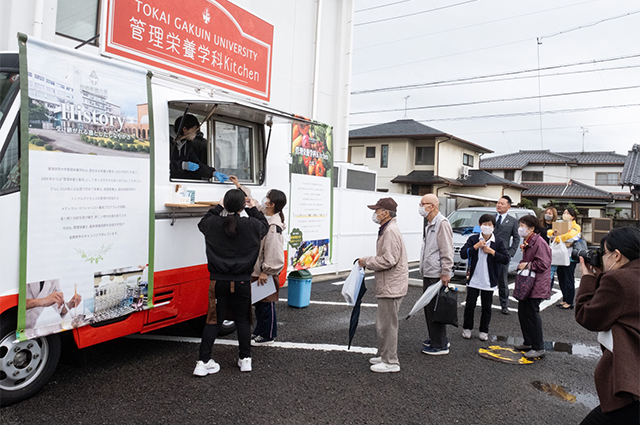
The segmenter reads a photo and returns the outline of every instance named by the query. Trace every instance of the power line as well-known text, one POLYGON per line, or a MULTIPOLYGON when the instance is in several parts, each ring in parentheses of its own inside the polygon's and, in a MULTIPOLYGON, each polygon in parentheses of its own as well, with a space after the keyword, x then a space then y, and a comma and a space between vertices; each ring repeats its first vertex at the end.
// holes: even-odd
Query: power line
POLYGON ((588 24, 580 26, 566 30, 560 31, 546 36, 538 37, 539 43, 544 38, 550 38, 559 35, 567 33, 581 29, 591 27, 601 23, 621 18, 635 14, 640 13, 640 9, 635 11, 629 12, 625 14, 619 15, 613 17, 607 18, 588 24))
POLYGON ((382 22, 392 20, 408 17, 410 17, 426 13, 445 9, 465 4, 470 3, 477 1, 478 0, 468 0, 466 1, 450 5, 440 7, 423 11, 402 15, 391 17, 370 21, 359 23, 354 24, 354 27, 359 26, 382 22))
POLYGON ((546 12, 580 5, 601 0, 589 0, 578 3, 537 11, 519 15, 514 15, 509 17, 463 26, 430 33, 386 42, 374 44, 362 47, 354 48, 354 52, 357 51, 389 44, 392 44, 413 39, 427 37, 444 33, 490 24, 512 19, 519 18, 546 12))
MULTIPOLYGON (((432 105, 408 108, 406 110, 419 110, 440 108, 475 105, 479 104, 526 100, 554 97, 585 94, 633 89, 640 88, 640 84, 634 86, 630 86, 610 88, 589 90, 575 92, 555 93, 543 95, 519 97, 517 98, 493 99, 470 102, 463 102, 450 104, 432 105)), ((375 113, 382 113, 402 111, 404 109, 389 109, 385 110, 378 110, 354 112, 350 113, 350 115, 359 115, 375 113)))
POLYGON ((402 1, 397 1, 395 2, 367 8, 361 9, 354 11, 354 13, 358 13, 360 12, 372 10, 386 7, 394 5, 411 1, 412 0, 400 0, 402 1))
MULTIPOLYGON (((539 111, 533 111, 514 113, 468 116, 459 117, 439 118, 420 120, 414 120, 417 122, 452 121, 458 121, 480 119, 502 118, 524 116, 538 115, 539 113, 546 114, 576 113, 604 109, 609 109, 633 107, 640 107, 640 103, 634 104, 627 104, 580 108, 539 111)), ((364 123, 352 124, 349 126, 357 126, 361 127, 380 124, 377 122, 375 123, 364 123)), ((539 131, 539 127, 531 130, 539 131)))
POLYGON ((365 90, 351 92, 352 95, 368 94, 373 93, 423 88, 447 83, 462 82, 488 78, 514 75, 532 72, 543 71, 568 67, 592 64, 640 57, 640 53, 635 54, 603 59, 594 59, 586 61, 549 66, 540 68, 533 68, 521 70, 502 72, 504 73, 489 74, 477 76, 466 77, 455 79, 435 81, 435 82, 422 83, 406 85, 394 86, 365 90))
MULTIPOLYGON (((477 132, 463 132, 462 134, 472 135, 481 134, 504 133, 510 133, 539 131, 538 127, 534 128, 511 130, 496 130, 477 132)), ((615 126, 640 124, 640 121, 633 121, 629 122, 621 122, 598 124, 588 124, 589 127, 615 126)), ((572 126, 545 127, 543 131, 557 130, 568 129, 576 129, 582 127, 579 125, 572 126)), ((603 108, 609 108, 612 106, 606 106, 603 108)), ((613 105, 613 107, 618 107, 620 106, 613 105)), ((356 125, 364 125, 362 124, 353 124, 356 125)))

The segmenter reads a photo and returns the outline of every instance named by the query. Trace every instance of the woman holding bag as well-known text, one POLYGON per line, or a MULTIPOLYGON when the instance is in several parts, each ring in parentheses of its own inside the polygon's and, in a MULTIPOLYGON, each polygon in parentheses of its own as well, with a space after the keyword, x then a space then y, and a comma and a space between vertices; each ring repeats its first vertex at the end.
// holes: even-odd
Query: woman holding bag
POLYGON ((632 227, 613 228, 602 240, 600 249, 602 270, 586 265, 583 258, 580 258, 582 277, 576 300, 576 321, 588 330, 599 332, 598 339, 602 345, 602 356, 595 369, 595 384, 600 403, 583 421, 582 425, 599 424, 640 424, 640 405, 638 399, 640 395, 640 316, 640 285, 637 278, 640 273, 640 229, 632 227))
MULTIPOLYGON (((562 309, 574 309, 575 287, 575 271, 576 263, 571 261, 568 266, 558 266, 557 270, 559 285, 563 295, 563 301, 556 306, 562 309)), ((568 256, 571 252, 570 248, 574 241, 580 239, 581 227, 576 223, 577 213, 574 208, 568 207, 563 211, 562 220, 566 222, 571 222, 571 229, 566 233, 559 236, 558 231, 550 230, 546 233, 554 243, 564 243, 568 249, 568 256)))
POLYGON ((544 357, 545 353, 543 342, 543 332, 539 306, 542 301, 550 296, 550 280, 551 250, 549 246, 540 235, 538 220, 533 215, 527 215, 520 218, 518 232, 523 241, 521 248, 524 256, 518 266, 518 270, 528 269, 530 275, 535 277, 533 286, 527 298, 518 302, 518 316, 524 340, 522 345, 515 346, 516 350, 525 351, 524 356, 528 358, 544 357))

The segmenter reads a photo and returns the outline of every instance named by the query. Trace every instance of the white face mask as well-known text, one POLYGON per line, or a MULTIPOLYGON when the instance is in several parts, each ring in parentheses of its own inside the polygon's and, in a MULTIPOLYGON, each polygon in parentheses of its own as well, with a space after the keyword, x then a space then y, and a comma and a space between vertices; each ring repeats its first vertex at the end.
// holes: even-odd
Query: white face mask
POLYGON ((572 220, 572 216, 569 214, 563 214, 562 217, 563 220, 567 222, 573 221, 572 220))
POLYGON ((483 235, 490 235, 493 233, 494 229, 492 226, 481 226, 481 231, 483 235))
POLYGON ((546 214, 545 213, 544 217, 546 221, 551 221, 553 217, 552 215, 546 214))
POLYGON ((266 208, 267 206, 267 202, 269 202, 269 199, 266 197, 265 196, 262 200, 262 206, 266 208))
POLYGON ((430 212, 427 212, 423 206, 419 206, 419 208, 418 213, 423 217, 427 217, 429 213, 430 212))
POLYGON ((527 236, 528 232, 528 229, 525 227, 520 227, 519 226, 518 231, 519 236, 523 238, 527 236))
POLYGON ((376 213, 374 210, 372 217, 372 221, 377 224, 380 224, 381 220, 379 219, 378 218, 376 213))

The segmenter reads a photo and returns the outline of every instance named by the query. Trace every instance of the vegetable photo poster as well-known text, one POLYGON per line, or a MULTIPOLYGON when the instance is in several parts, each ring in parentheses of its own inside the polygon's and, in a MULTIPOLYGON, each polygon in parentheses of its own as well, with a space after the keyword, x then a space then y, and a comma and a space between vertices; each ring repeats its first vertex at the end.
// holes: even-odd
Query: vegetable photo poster
POLYGON ((29 339, 120 317, 152 306, 153 278, 153 145, 149 127, 150 85, 146 70, 47 43, 20 35, 21 124, 21 161, 20 278, 18 306, 18 339, 29 339))
POLYGON ((306 122, 295 122, 292 126, 292 161, 290 167, 291 176, 290 193, 290 230, 288 250, 289 268, 298 270, 324 266, 329 264, 332 232, 332 176, 333 172, 332 139, 332 128, 322 124, 306 122))

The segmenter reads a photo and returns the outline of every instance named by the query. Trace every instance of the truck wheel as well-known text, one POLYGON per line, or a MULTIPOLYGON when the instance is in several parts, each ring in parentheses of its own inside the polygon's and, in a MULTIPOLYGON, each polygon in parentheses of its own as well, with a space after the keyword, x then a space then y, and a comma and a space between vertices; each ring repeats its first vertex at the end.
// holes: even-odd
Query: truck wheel
POLYGON ((61 349, 60 337, 56 334, 15 343, 16 337, 16 326, 15 309, 2 315, 0 329, 0 405, 4 407, 24 400, 32 396, 46 384, 55 370, 59 360, 61 349))
POLYGON ((236 330, 236 326, 234 321, 225 320, 220 328, 218 335, 223 336, 224 336, 228 335, 232 333, 236 330))

